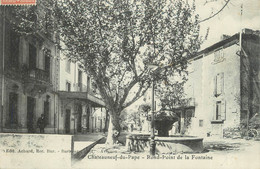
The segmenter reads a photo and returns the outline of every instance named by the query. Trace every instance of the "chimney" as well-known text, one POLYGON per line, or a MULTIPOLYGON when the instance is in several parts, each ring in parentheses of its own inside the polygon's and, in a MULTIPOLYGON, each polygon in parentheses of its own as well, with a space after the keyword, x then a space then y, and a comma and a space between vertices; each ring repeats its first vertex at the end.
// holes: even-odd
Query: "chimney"
POLYGON ((251 29, 245 28, 242 30, 243 34, 250 34, 260 36, 260 31, 259 30, 255 30, 257 31, 251 29))
POLYGON ((224 34, 221 36, 221 41, 224 40, 228 39, 230 36, 231 38, 231 36, 224 34))

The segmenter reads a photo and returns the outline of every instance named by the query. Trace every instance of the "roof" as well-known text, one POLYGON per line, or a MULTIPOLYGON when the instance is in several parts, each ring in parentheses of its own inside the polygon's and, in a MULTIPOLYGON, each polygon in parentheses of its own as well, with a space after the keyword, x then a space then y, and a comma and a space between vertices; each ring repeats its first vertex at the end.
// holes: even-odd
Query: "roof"
POLYGON ((105 107, 105 105, 104 101, 92 95, 87 92, 74 92, 62 91, 58 91, 58 94, 61 99, 69 99, 82 100, 90 102, 93 106, 94 107, 105 107))
MULTIPOLYGON (((195 54, 194 58, 200 55, 205 54, 212 52, 217 49, 223 46, 223 47, 227 47, 237 43, 239 42, 239 39, 240 33, 238 33, 234 34, 234 35, 220 41, 202 50, 195 54)), ((243 36, 242 34, 243 39, 246 38, 252 38, 252 37, 256 38, 260 38, 260 31, 254 31, 250 29, 244 29, 242 30, 243 36)))

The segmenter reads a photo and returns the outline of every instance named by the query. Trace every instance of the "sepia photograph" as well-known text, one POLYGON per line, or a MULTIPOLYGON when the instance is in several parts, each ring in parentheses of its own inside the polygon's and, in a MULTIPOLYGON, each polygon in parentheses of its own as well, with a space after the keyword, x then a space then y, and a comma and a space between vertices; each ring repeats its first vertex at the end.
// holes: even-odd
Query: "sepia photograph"
POLYGON ((83 0, 0 0, 0 96, 1 100, 0 113, 0 169, 174 169, 260 169, 260 0, 83 0))

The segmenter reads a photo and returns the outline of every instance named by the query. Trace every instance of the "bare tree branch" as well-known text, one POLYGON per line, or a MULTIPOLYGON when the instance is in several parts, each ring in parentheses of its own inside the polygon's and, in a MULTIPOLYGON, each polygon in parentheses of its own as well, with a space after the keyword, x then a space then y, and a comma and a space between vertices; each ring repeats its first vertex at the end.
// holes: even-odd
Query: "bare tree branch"
POLYGON ((206 21, 214 17, 224 10, 224 9, 228 4, 231 0, 227 0, 226 2, 220 10, 217 10, 219 11, 215 13, 207 18, 200 20, 199 23, 205 22, 206 21))

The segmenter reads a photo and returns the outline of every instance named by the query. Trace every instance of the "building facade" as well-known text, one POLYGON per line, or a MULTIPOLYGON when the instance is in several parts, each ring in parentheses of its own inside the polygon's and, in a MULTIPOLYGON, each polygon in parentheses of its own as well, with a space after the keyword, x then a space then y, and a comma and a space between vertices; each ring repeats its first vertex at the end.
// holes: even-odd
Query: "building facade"
MULTIPOLYGON (((13 132, 36 133, 40 132, 37 123, 38 118, 43 114, 45 118, 45 133, 52 133, 71 134, 88 132, 99 132, 107 128, 107 114, 104 108, 105 104, 100 98, 98 92, 92 83, 90 78, 84 71, 84 67, 78 63, 70 62, 59 49, 60 48, 56 45, 60 43, 58 35, 53 32, 48 30, 44 31, 38 31, 30 35, 20 34, 11 23, 12 15, 10 15, 11 8, 1 8, 0 33, 0 64, 1 71, 0 78, 1 95, 0 120, 1 132, 13 132)), ((47 12, 42 7, 42 10, 38 10, 39 14, 44 16, 47 12)))
POLYGON ((229 130, 240 130, 242 125, 247 126, 253 116, 259 118, 260 104, 260 92, 259 94, 260 85, 259 81, 260 75, 259 66, 260 68, 260 35, 259 31, 253 31, 248 29, 244 29, 242 34, 236 34, 230 37, 226 37, 219 42, 199 52, 198 55, 190 60, 188 67, 188 80, 184 87, 187 99, 187 104, 183 107, 176 105, 175 111, 180 114, 180 118, 179 122, 180 126, 180 133, 189 135, 222 137, 226 135, 229 130))
POLYGON ((37 124, 37 119, 44 113, 46 125, 45 132, 54 134, 57 127, 56 121, 57 109, 57 101, 58 101, 56 92, 58 88, 58 70, 56 69, 59 65, 58 59, 59 55, 59 51, 55 44, 56 39, 54 34, 51 33, 47 35, 43 33, 38 33, 31 35, 22 35, 16 32, 11 25, 9 18, 13 16, 8 15, 8 7, 5 11, 1 10, 0 30, 0 34, 1 72, 1 119, 0 123, 2 132, 23 132, 34 133, 39 131, 37 124))
POLYGON ((60 66, 60 74, 59 89, 58 93, 59 97, 59 106, 58 127, 58 132, 63 133, 70 134, 92 132, 101 132, 105 127, 106 117, 106 111, 104 107, 105 106, 104 102, 100 98, 98 92, 95 87, 90 78, 84 70, 84 67, 78 62, 73 62, 68 59, 61 53, 60 66))

